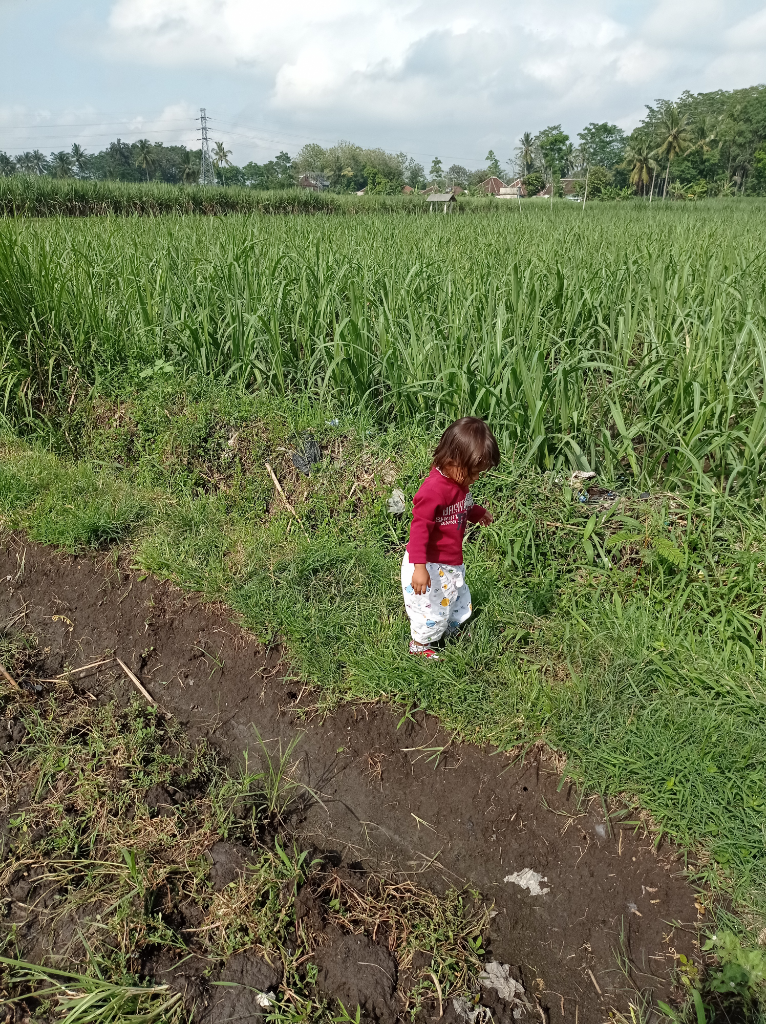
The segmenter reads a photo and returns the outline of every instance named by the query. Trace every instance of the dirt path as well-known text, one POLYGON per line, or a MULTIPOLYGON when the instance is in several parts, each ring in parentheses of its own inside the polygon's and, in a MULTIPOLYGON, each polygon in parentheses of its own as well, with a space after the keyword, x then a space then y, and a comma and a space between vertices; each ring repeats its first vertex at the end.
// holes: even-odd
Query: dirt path
MULTIPOLYGON (((473 746, 453 744, 435 720, 419 713, 398 725, 403 713, 383 705, 347 704, 328 717, 302 720, 298 709, 307 696, 288 678, 278 650, 265 651, 231 622, 225 610, 202 605, 197 598, 116 567, 112 561, 65 557, 13 537, 0 547, 0 622, 26 607, 26 620, 46 650, 46 671, 51 677, 67 666, 86 665, 113 651, 133 670, 156 701, 185 725, 192 736, 205 736, 236 764, 247 749, 256 758, 259 749, 253 725, 264 739, 288 741, 300 732, 298 776, 320 796, 293 825, 298 835, 350 864, 418 873, 420 885, 470 884, 495 904, 490 951, 493 958, 520 968, 527 991, 536 992, 550 1023, 599 1024, 635 990, 617 965, 616 952, 631 958, 633 985, 665 994, 675 953, 693 954, 697 915, 693 892, 682 876, 682 862, 669 846, 655 852, 650 838, 606 821, 599 798, 583 798, 557 774, 554 762, 538 753, 522 765, 473 746), (504 878, 529 868, 543 876, 544 895, 535 895, 504 878)), ((115 663, 76 684, 101 699, 134 694, 132 685, 115 663)))

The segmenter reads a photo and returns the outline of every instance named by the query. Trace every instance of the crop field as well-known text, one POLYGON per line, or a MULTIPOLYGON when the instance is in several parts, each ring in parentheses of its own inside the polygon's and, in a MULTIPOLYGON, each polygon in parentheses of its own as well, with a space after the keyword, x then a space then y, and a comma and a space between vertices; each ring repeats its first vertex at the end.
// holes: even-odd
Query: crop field
MULTIPOLYGON (((350 215, 391 212, 421 215, 431 212, 424 194, 371 195, 340 194, 293 188, 263 191, 237 186, 212 189, 195 185, 182 187, 158 182, 136 184, 113 181, 94 181, 16 175, 0 178, 0 215, 20 217, 56 217, 189 215, 194 214, 214 216, 257 213, 274 214, 312 213, 350 215)), ((471 213, 501 212, 506 204, 488 196, 469 196, 465 194, 460 199, 456 209, 462 214, 471 213)))
MULTIPOLYGON (((4 538, 102 558, 213 601, 267 647, 277 644, 313 714, 333 716, 346 706, 394 705, 396 718, 429 714, 456 739, 509 762, 545 745, 562 771, 610 817, 625 813, 659 849, 676 849, 698 896, 696 963, 676 958, 668 1013, 680 1020, 758 1020, 766 957, 758 943, 766 925, 766 506, 766 376, 765 201, 713 200, 691 204, 526 202, 466 216, 412 216, 394 209, 353 216, 248 215, 8 219, 0 222, 0 523, 4 538), (466 557, 476 613, 469 636, 447 646, 436 664, 410 658, 397 574, 410 523, 387 506, 394 487, 412 499, 442 428, 467 413, 486 417, 501 443, 502 463, 473 489, 496 521, 467 539, 466 557), (320 456, 308 475, 292 459, 316 448, 320 456), (597 486, 579 487, 575 471, 595 471, 597 486), (712 935, 707 974, 700 946, 712 935)), ((284 850, 290 789, 244 780, 209 751, 176 736, 172 756, 147 754, 146 786, 173 784, 191 800, 176 828, 174 857, 213 836, 261 843, 252 896, 275 917, 274 941, 252 931, 225 949, 214 930, 203 955, 219 959, 253 944, 266 957, 290 958, 292 1003, 271 1010, 273 1020, 346 1019, 320 1002, 281 929, 279 886, 304 887, 337 916, 351 912, 329 901, 325 869, 284 850), (247 789, 248 827, 229 813, 247 789)), ((446 946, 431 934, 424 984, 405 1006, 411 1020, 473 984, 488 936, 484 904, 450 886, 441 905, 446 946)), ((80 722, 82 695, 68 691, 23 699, 9 686, 2 692, 6 718, 22 720, 35 745, 14 747, 15 771, 33 777, 55 746, 54 706, 80 722)), ((98 957, 122 983, 138 974, 129 945, 181 941, 142 927, 98 957)), ((35 841, 43 810, 31 807, 22 850, 51 864, 67 845, 62 819, 35 841)), ((128 731, 131 751, 148 742, 123 707, 109 705, 98 721, 99 736, 128 731)), ((126 921, 133 891, 144 892, 128 857, 111 883, 126 921)), ((184 875, 185 894, 208 916, 222 909, 195 873, 184 875)), ((136 839, 99 833, 97 859, 115 864, 136 839)), ((614 1011, 636 1021, 652 1019, 641 983, 614 1011)), ((160 990, 137 997, 147 1014, 183 1011, 160 990)), ((26 632, 2 640, 23 674, 26 632)), ((537 1003, 550 1022, 568 1019, 563 1002, 537 1003)), ((26 828, 13 787, 10 837, 26 828)), ((424 927, 413 901, 411 917, 394 925, 412 935, 424 927)), ((92 799, 102 816, 111 798, 97 776, 92 799)), ((582 1006, 577 1020, 599 1024, 608 1011, 582 1006)), ((412 944, 396 954, 402 972, 417 964, 412 944)), ((77 728, 62 739, 85 764, 77 728)), ((16 966, 13 986, 32 978, 16 966)), ((34 802, 51 801, 36 782, 34 802)))

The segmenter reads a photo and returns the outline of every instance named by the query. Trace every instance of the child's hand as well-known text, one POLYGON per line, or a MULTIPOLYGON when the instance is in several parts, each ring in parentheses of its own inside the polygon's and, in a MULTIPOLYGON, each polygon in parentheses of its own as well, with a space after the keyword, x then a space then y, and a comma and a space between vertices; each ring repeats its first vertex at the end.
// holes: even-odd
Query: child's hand
POLYGON ((488 510, 483 517, 479 521, 479 525, 485 526, 489 526, 493 521, 493 516, 488 510))
POLYGON ((425 595, 429 586, 431 585, 431 579, 425 564, 417 564, 414 569, 411 584, 416 595, 425 595))

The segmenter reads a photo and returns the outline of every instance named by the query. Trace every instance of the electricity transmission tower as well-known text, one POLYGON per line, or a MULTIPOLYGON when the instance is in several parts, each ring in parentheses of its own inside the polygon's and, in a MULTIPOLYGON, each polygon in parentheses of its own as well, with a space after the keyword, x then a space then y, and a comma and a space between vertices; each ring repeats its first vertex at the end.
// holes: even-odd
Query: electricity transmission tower
POLYGON ((205 108, 200 108, 200 137, 202 153, 201 158, 201 164, 199 182, 202 185, 217 185, 214 169, 209 147, 207 117, 205 108))

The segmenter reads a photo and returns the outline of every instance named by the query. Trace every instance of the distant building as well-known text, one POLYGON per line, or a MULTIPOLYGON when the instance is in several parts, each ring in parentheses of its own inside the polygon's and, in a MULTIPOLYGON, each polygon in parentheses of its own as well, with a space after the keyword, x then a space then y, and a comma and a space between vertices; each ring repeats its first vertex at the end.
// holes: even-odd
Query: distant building
POLYGON ((410 186, 405 184, 402 189, 402 193, 406 194, 410 194, 414 193, 415 190, 410 186))
POLYGON ((457 196, 461 194, 465 191, 462 187, 456 185, 452 187, 451 191, 453 195, 457 196))
POLYGON ((309 173, 302 175, 298 182, 298 187, 311 190, 318 192, 326 190, 330 187, 329 183, 322 174, 309 173))
POLYGON ((527 192, 520 177, 507 186, 503 186, 497 194, 498 198, 511 198, 526 197, 527 192))
POLYGON ((430 205, 430 212, 432 213, 438 204, 443 204, 443 211, 445 214, 449 211, 450 205, 457 202, 456 197, 452 192, 444 193, 437 193, 435 192, 428 196, 428 202, 430 205))
MULTIPOLYGON (((577 195, 577 189, 578 183, 584 183, 584 179, 580 178, 560 178, 559 183, 565 197, 573 197, 577 195)), ((537 198, 550 198, 551 194, 551 185, 550 182, 541 192, 537 193, 537 198)))
POLYGON ((502 181, 497 176, 491 176, 480 184, 478 187, 486 193, 493 195, 499 195, 501 189, 506 187, 502 181))

